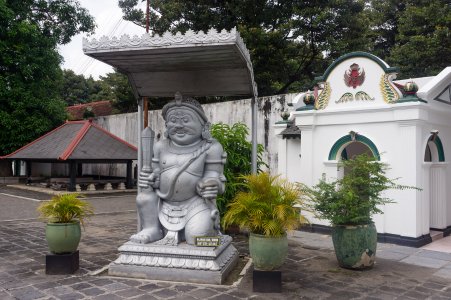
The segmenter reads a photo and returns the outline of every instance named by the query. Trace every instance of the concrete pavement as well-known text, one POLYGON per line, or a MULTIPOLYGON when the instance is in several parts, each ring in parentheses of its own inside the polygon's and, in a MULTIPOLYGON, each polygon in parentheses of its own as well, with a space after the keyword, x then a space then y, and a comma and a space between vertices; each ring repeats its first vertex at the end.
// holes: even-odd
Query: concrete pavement
MULTIPOLYGON (((435 244, 441 242, 447 244, 451 241, 451 237, 448 237, 434 242, 422 248, 416 248, 408 247, 385 243, 378 243, 377 250, 377 256, 376 265, 380 259, 386 259, 395 262, 399 262, 424 267, 431 268, 433 271, 433 275, 449 280, 451 283, 451 248, 442 247, 442 251, 430 250, 431 249, 436 249, 435 244)), ((302 244, 307 245, 313 249, 324 249, 333 250, 332 238, 328 235, 295 231, 291 239, 299 241, 302 244)))
MULTIPOLYGON (((108 264, 117 257, 117 248, 129 238, 136 230, 136 213, 134 209, 134 194, 122 197, 88 199, 103 213, 94 216, 87 224, 79 247, 80 253, 80 270, 73 275, 45 275, 45 257, 47 247, 44 236, 45 224, 35 219, 19 220, 13 215, 23 214, 30 216, 19 210, 33 210, 35 201, 11 197, 5 199, 4 190, 0 189, 0 211, 4 210, 6 203, 11 213, 6 217, 17 219, 13 221, 0 221, 0 299, 109 299, 292 299, 451 299, 451 254, 424 249, 419 249, 387 244, 378 244, 377 263, 371 271, 352 271, 338 268, 329 236, 304 232, 295 232, 290 238, 289 254, 286 262, 282 267, 283 292, 279 294, 252 293, 252 278, 250 269, 241 276, 237 274, 229 285, 205 285, 109 277, 104 274, 108 264)), ((248 254, 246 237, 240 235, 233 237, 244 263, 248 254)))
MULTIPOLYGON (((50 199, 53 195, 35 191, 22 189, 18 189, 3 185, 0 185, 0 221, 11 220, 36 219, 38 216, 36 209, 41 202, 50 199)), ((116 212, 121 212, 136 211, 135 198, 136 192, 121 192, 117 193, 94 193, 87 195, 87 199, 93 206, 96 214, 116 212)))

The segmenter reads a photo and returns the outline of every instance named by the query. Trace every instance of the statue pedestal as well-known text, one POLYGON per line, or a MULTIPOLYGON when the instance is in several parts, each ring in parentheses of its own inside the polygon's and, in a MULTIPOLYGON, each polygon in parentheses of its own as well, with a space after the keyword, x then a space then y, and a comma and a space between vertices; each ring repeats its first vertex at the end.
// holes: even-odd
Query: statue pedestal
POLYGON ((118 259, 111 264, 109 268, 109 275, 125 277, 184 282, 218 284, 222 284, 229 273, 237 263, 238 259, 238 252, 235 247, 231 244, 232 238, 224 234, 221 239, 221 244, 216 247, 199 247, 182 243, 177 246, 170 246, 150 244, 140 244, 129 242, 126 243, 119 248, 120 255, 118 259))

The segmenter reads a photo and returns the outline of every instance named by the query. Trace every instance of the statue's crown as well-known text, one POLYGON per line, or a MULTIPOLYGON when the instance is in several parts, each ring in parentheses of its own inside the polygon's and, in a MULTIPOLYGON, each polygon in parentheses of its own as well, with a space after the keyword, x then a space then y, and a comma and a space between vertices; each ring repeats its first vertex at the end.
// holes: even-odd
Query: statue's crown
POLYGON ((171 109, 176 108, 186 107, 195 111, 200 117, 203 121, 208 122, 208 120, 202 107, 198 101, 192 98, 186 98, 181 95, 178 91, 175 95, 175 99, 171 101, 165 105, 164 106, 162 110, 162 115, 165 121, 166 119, 167 114, 171 109))

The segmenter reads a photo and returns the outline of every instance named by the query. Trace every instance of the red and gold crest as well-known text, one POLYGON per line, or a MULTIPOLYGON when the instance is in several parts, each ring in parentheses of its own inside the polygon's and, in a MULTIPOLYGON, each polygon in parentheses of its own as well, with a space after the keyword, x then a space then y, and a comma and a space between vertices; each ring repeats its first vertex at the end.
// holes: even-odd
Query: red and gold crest
POLYGON ((350 66, 350 70, 345 71, 344 78, 345 84, 349 87, 353 87, 354 89, 358 86, 362 85, 365 79, 365 73, 363 68, 360 72, 360 68, 358 64, 354 63, 350 66))

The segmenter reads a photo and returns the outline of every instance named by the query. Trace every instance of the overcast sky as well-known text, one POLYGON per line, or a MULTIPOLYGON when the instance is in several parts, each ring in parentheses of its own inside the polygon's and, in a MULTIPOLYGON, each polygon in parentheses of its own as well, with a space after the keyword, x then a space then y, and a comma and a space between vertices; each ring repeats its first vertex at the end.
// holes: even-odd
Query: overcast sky
MULTIPOLYGON (((136 34, 140 35, 144 33, 145 29, 122 19, 122 12, 117 4, 118 0, 78 0, 82 7, 86 8, 95 19, 97 26, 94 34, 87 39, 98 38, 104 35, 111 37, 114 36, 120 36, 124 34, 134 35, 136 34)), ((62 66, 65 69, 71 69, 77 74, 82 74, 88 77, 91 75, 96 79, 101 75, 114 71, 110 66, 100 62, 83 54, 82 45, 82 37, 88 35, 84 34, 80 34, 73 37, 69 44, 59 47, 59 52, 64 58, 64 62, 62 66)))

